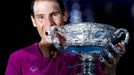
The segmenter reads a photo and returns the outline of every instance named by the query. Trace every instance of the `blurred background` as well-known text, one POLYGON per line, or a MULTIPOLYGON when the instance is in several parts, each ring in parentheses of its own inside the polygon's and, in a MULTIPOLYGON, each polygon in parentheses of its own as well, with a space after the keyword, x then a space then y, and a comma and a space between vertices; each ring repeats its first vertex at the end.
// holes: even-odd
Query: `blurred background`
MULTIPOLYGON (((69 15, 68 23, 87 22, 95 22, 109 24, 118 28, 127 28, 130 34, 130 40, 126 48, 127 49, 126 54, 122 57, 121 57, 117 70, 117 75, 132 75, 132 68, 131 70, 133 64, 132 61, 133 58, 132 58, 134 46, 133 47, 134 41, 134 0, 64 0, 65 2, 66 8, 68 9, 69 15)), ((8 59, 10 54, 18 49, 25 47, 39 40, 39 38, 38 34, 36 30, 32 25, 30 17, 30 8, 31 0, 6 0, 1 3, 4 5, 0 5, 2 7, 1 10, 1 33, 1 37, 0 56, 0 75, 4 75, 7 64, 8 59)))

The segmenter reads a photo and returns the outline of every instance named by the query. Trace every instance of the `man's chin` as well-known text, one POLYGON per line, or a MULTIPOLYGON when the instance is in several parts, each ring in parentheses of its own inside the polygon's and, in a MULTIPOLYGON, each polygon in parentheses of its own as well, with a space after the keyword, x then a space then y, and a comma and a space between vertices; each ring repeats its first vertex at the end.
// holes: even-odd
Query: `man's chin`
POLYGON ((49 45, 53 45, 53 43, 52 42, 48 42, 45 44, 49 45))

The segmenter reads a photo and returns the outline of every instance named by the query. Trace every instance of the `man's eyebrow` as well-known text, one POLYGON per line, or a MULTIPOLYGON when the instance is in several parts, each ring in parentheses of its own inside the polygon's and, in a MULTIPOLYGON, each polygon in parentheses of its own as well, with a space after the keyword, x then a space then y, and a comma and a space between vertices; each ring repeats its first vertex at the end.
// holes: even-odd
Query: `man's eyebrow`
POLYGON ((44 14, 36 14, 35 16, 37 17, 46 15, 44 14))
MULTIPOLYGON (((50 13, 49 14, 51 15, 57 13, 61 13, 60 10, 56 10, 50 13)), ((40 13, 39 13, 35 15, 35 17, 44 16, 46 14, 40 13)))
POLYGON ((51 13, 60 13, 60 11, 54 11, 51 13))

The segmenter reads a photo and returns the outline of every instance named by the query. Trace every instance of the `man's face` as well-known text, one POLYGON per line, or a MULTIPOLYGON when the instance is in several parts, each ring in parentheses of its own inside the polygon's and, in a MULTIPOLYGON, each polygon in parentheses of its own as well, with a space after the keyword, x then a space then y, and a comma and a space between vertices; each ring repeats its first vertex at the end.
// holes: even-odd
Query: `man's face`
POLYGON ((51 26, 56 25, 60 25, 58 26, 64 25, 64 23, 67 19, 67 15, 64 13, 62 13, 60 8, 57 2, 53 0, 47 1, 49 0, 46 0, 42 1, 36 1, 33 8, 34 10, 33 9, 34 13, 34 18, 32 17, 31 16, 32 20, 32 21, 35 28, 36 26, 39 33, 40 37, 41 35, 42 40, 44 40, 44 43, 52 43, 51 40, 51 36, 45 34, 50 28, 51 26))

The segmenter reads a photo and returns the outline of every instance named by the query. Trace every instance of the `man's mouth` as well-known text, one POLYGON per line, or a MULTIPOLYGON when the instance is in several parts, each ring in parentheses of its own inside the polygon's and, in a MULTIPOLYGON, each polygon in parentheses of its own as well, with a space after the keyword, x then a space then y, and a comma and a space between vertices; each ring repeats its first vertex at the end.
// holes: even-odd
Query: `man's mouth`
POLYGON ((48 32, 46 32, 44 33, 48 36, 49 35, 48 32))
POLYGON ((45 32, 46 37, 47 36, 51 36, 50 31, 51 30, 49 30, 45 32))

